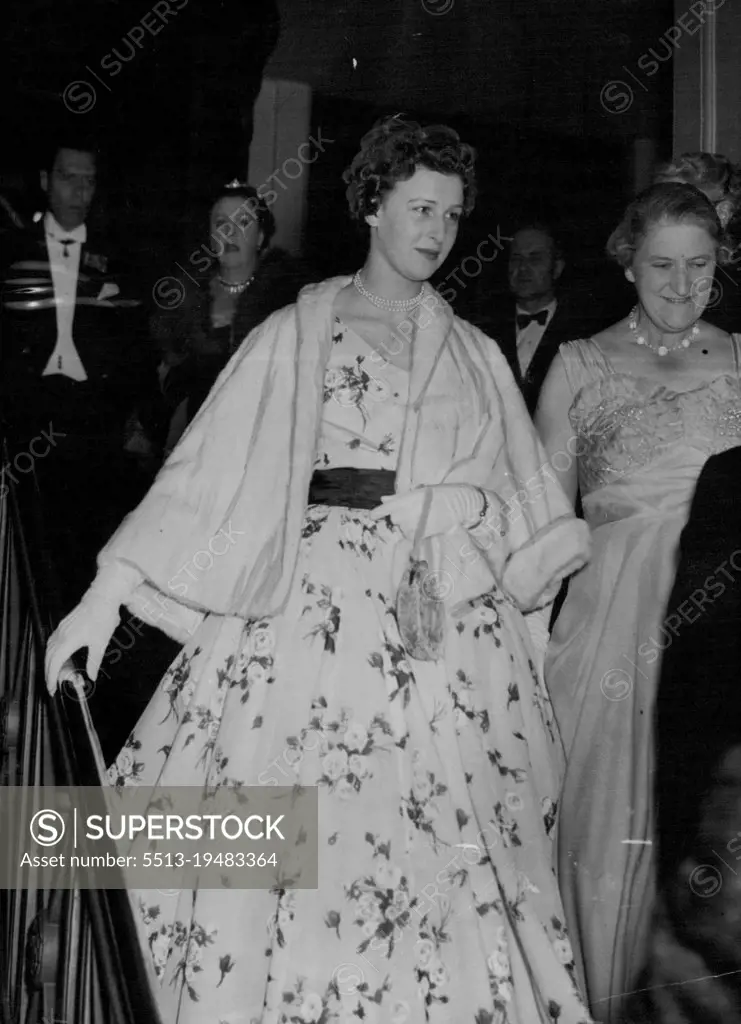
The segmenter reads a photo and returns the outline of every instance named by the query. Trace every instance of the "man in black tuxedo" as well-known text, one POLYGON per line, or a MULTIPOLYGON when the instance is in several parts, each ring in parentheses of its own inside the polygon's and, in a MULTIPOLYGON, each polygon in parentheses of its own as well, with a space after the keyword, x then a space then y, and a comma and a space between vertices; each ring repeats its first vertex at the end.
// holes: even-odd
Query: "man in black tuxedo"
POLYGON ((501 347, 520 385, 530 413, 534 412, 543 383, 560 344, 584 336, 584 329, 565 299, 557 294, 557 284, 565 268, 564 256, 551 229, 540 223, 520 227, 513 236, 509 258, 508 281, 515 303, 489 313, 480 325, 501 347))
POLYGON ((3 257, 2 342, 0 353, 0 398, 10 449, 8 477, 12 486, 35 477, 39 490, 34 510, 41 513, 41 528, 61 592, 69 604, 94 570, 94 556, 125 513, 139 501, 147 482, 138 458, 152 449, 141 422, 152 434, 157 391, 156 362, 147 338, 145 310, 133 287, 106 251, 105 242, 88 231, 86 221, 96 190, 97 154, 85 140, 65 141, 53 147, 39 180, 48 204, 44 215, 29 230, 17 232, 3 257))

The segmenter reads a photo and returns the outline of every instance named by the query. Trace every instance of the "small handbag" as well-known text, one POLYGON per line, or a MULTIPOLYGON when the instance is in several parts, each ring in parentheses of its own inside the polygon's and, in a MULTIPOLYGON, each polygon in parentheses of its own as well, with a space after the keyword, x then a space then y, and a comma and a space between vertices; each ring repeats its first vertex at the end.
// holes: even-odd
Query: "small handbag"
POLYGON ((428 487, 416 530, 409 562, 399 586, 396 602, 396 616, 402 643, 409 657, 421 661, 438 661, 444 653, 447 614, 443 600, 440 595, 435 574, 430 572, 428 562, 418 558, 419 547, 424 534, 432 498, 432 489, 428 487))

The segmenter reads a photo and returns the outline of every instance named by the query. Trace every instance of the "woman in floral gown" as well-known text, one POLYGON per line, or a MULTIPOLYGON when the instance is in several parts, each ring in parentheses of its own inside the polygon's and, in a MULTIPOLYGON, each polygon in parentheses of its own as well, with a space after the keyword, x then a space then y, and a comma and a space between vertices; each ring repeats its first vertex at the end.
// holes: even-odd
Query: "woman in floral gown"
POLYGON ((160 626, 186 642, 107 776, 115 786, 303 785, 319 787, 319 886, 316 890, 132 892, 164 1024, 287 1024, 293 1022, 577 1024, 589 1020, 578 992, 552 862, 552 841, 563 755, 540 671, 544 614, 561 581, 588 557, 588 537, 552 476, 505 360, 493 342, 457 317, 425 282, 451 251, 460 218, 474 206, 473 151, 450 130, 391 119, 376 124, 346 175, 351 211, 370 227, 370 252, 362 273, 306 288, 296 304, 273 315, 245 340, 143 501, 100 554, 98 577, 76 612, 62 623, 50 641, 46 672, 53 691, 63 662, 78 648, 88 646, 88 672, 94 678, 122 602, 137 610, 166 594, 160 626), (446 619, 444 654, 437 661, 412 659, 402 643, 395 599, 416 531, 446 619), (193 571, 191 556, 213 550, 207 571, 193 571), (417 532, 426 496, 429 511, 417 532))
POLYGON ((572 581, 549 645, 545 674, 568 757, 559 817, 558 868, 567 919, 594 1018, 611 1023, 624 1020, 625 997, 636 989, 647 954, 655 888, 654 759, 654 705, 661 655, 687 623, 703 615, 702 603, 666 608, 678 558, 678 544, 699 474, 710 455, 741 444, 740 335, 731 336, 700 318, 712 294, 721 229, 714 206, 693 186, 666 183, 653 186, 630 204, 608 247, 636 288, 637 306, 629 316, 589 340, 576 340, 562 347, 542 393, 537 420, 554 466, 570 496, 580 487, 585 518, 592 528, 593 559, 572 581))

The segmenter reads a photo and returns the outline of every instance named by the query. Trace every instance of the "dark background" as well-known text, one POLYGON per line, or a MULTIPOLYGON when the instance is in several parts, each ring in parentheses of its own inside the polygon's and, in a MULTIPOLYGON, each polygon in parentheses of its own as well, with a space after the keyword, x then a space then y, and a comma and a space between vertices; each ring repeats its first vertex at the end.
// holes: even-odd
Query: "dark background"
MULTIPOLYGON (((479 150, 480 200, 447 265, 450 270, 490 232, 507 236, 521 217, 555 220, 569 252, 571 284, 606 282, 595 301, 623 294, 620 275, 603 260, 604 242, 636 185, 635 146, 648 145, 659 159, 671 154, 672 60, 662 35, 675 21, 672 2, 631 0, 433 0, 209 0, 172 0, 170 18, 154 38, 148 32, 134 56, 125 36, 154 6, 129 0, 11 0, 6 4, 2 61, 2 137, 7 140, 0 184, 26 190, 19 203, 31 204, 41 144, 62 121, 99 137, 106 156, 95 216, 137 261, 143 274, 154 281, 203 238, 203 205, 214 184, 246 171, 253 105, 262 76, 307 82, 313 89, 312 125, 334 141, 311 168, 304 251, 317 277, 358 267, 364 244, 346 217, 341 172, 356 150, 359 138, 378 114, 397 112, 451 124, 479 150), (95 105, 72 115, 63 102, 64 89, 79 79, 94 84, 95 105), (603 89, 613 79, 631 83, 633 100, 621 113, 604 108, 603 89), (114 78, 106 75, 99 63, 116 49, 129 59, 114 78), (653 76, 640 71, 637 61, 652 47, 663 60, 653 76)), ((505 260, 497 260, 476 285, 499 292, 505 260)))

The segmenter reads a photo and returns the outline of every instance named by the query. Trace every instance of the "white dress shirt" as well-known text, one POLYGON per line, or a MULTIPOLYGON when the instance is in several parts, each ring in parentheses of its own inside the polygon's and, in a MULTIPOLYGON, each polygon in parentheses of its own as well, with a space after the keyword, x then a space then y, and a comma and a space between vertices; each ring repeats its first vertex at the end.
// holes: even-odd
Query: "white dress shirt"
POLYGON ((87 381, 87 374, 74 344, 72 331, 76 302, 76 295, 82 244, 86 241, 86 226, 83 224, 72 230, 68 231, 61 227, 51 213, 47 212, 44 218, 45 236, 54 291, 57 328, 57 338, 55 347, 42 375, 62 374, 76 381, 87 381), (62 239, 70 240, 66 246, 62 245, 62 239))
MULTIPOLYGON (((517 329, 516 336, 516 343, 518 359, 522 375, 525 376, 527 370, 547 328, 552 319, 557 307, 557 300, 555 299, 544 308, 547 312, 547 321, 542 325, 533 320, 523 329, 517 329)), ((517 306, 515 316, 526 315, 531 315, 529 311, 517 306)))

